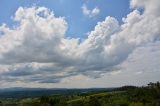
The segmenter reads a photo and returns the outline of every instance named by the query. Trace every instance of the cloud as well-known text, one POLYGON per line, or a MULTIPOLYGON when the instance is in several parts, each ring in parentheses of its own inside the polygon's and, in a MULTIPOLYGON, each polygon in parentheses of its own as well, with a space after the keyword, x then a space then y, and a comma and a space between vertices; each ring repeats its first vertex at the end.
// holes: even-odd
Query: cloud
POLYGON ((93 17, 97 16, 100 12, 100 9, 96 7, 94 9, 90 10, 88 8, 85 4, 82 6, 82 10, 83 14, 89 17, 93 17))
MULTIPOLYGON (((80 38, 68 38, 64 35, 67 29, 67 23, 64 17, 55 17, 52 11, 44 7, 19 7, 15 14, 14 19, 19 25, 17 27, 11 28, 4 24, 0 26, 0 64, 1 68, 0 72, 0 76, 1 81, 18 81, 25 82, 48 83, 56 83, 62 79, 71 76, 79 75, 83 75, 95 78, 101 77, 104 74, 102 73, 111 72, 119 69, 118 65, 124 62, 133 51, 137 48, 147 44, 156 42, 160 40, 160 15, 158 11, 160 8, 158 0, 153 1, 149 0, 146 2, 144 1, 132 0, 131 4, 133 11, 123 18, 123 24, 120 25, 116 19, 112 17, 108 16, 104 21, 98 22, 93 31, 90 32, 88 36, 84 41, 80 42, 80 38), (140 13, 139 8, 143 8, 145 10, 140 13)), ((91 11, 88 13, 92 13, 91 11)))
POLYGON ((59 50, 62 36, 64 38, 64 34, 67 28, 67 24, 64 19, 63 17, 56 18, 52 12, 51 12, 46 8, 42 7, 38 8, 36 7, 28 8, 24 8, 20 7, 16 12, 15 17, 14 19, 19 22, 20 26, 14 29, 11 29, 6 26, 2 26, 2 32, 5 34, 1 37, 0 41, 1 43, 0 50, 3 55, 3 57, 1 57, 0 63, 2 64, 9 63, 7 64, 13 63, 34 62, 34 61, 39 62, 45 62, 45 60, 49 60, 53 58, 58 60, 59 50), (53 54, 48 54, 51 53, 53 54))
POLYGON ((160 66, 159 67, 160 62, 160 58, 159 60, 160 54, 160 41, 152 43, 149 43, 143 46, 136 48, 134 51, 128 58, 121 66, 125 68, 122 68, 128 70, 133 70, 133 73, 135 70, 135 74, 153 73, 160 72, 159 70, 160 66))

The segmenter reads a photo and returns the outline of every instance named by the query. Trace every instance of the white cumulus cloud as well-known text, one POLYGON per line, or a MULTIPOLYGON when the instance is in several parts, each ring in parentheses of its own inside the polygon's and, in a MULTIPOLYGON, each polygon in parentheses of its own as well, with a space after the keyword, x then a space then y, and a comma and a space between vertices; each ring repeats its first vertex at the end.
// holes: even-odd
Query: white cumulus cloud
POLYGON ((97 7, 94 8, 90 10, 91 9, 87 9, 89 8, 84 4, 82 7, 82 10, 83 14, 89 17, 93 17, 99 14, 100 13, 100 9, 97 7))
MULTIPOLYGON (((17 21, 19 24, 16 28, 11 28, 4 24, 0 26, 0 67, 0 81, 6 81, 11 82, 18 81, 25 82, 48 83, 56 83, 62 79, 66 77, 82 74, 88 76, 95 78, 101 77, 104 73, 115 70, 119 69, 118 65, 125 61, 128 57, 136 48, 147 44, 156 42, 160 40, 160 15, 158 11, 160 8, 160 0, 149 0, 145 1, 137 0, 131 0, 131 6, 133 7, 133 11, 123 18, 123 24, 120 25, 118 21, 113 17, 108 16, 104 21, 98 22, 93 31, 90 32, 88 36, 84 41, 80 42, 79 38, 68 38, 64 35, 67 29, 67 23, 63 17, 55 17, 52 11, 44 7, 19 7, 15 14, 14 21, 17 21), (139 8, 143 8, 145 10, 143 12, 139 11, 139 8)), ((96 13, 97 10, 89 10, 83 7, 85 14, 96 13)))

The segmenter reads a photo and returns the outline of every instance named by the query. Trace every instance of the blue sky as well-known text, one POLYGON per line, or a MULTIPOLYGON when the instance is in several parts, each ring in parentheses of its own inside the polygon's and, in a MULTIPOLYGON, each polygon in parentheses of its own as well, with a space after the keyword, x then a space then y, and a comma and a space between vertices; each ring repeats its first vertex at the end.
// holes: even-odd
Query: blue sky
POLYGON ((58 16, 65 17, 66 20, 68 24, 68 28, 66 36, 77 38, 76 37, 82 38, 86 38, 87 37, 86 33, 94 29, 94 28, 97 23, 97 22, 102 21, 104 20, 106 16, 110 16, 115 17, 121 24, 122 20, 122 17, 124 17, 131 11, 129 7, 129 0, 85 0, 13 0, 2 0, 0 4, 0 13, 2 13, 2 15, 0 17, 0 24, 5 23, 10 26, 14 25, 14 23, 12 19, 11 20, 11 16, 15 16, 14 15, 19 6, 28 7, 30 7, 34 5, 39 6, 44 6, 48 8, 53 11, 54 11, 55 16, 58 16), (94 17, 91 18, 83 15, 81 7, 85 4, 86 6, 87 4, 88 9, 92 9, 96 7, 97 7, 100 9, 100 13, 94 17))
POLYGON ((113 87, 127 85, 143 85, 153 81, 160 81, 160 28, 159 30, 160 22, 160 0, 84 0, 1 0, 0 7, 0 83, 1 87, 56 87, 77 88, 81 87, 85 88, 90 87, 113 87), (53 17, 52 11, 55 13, 53 17), (17 20, 16 23, 13 19, 17 20))

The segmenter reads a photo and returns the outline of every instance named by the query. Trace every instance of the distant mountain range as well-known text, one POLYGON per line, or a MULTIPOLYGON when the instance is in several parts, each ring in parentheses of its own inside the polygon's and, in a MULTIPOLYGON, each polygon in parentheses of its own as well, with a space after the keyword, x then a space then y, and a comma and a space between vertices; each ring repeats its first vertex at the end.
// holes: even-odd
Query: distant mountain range
POLYGON ((17 91, 47 91, 49 90, 58 91, 56 90, 61 91, 67 91, 65 90, 70 91, 98 91, 107 90, 111 90, 115 88, 29 88, 17 87, 13 87, 11 88, 0 88, 0 92, 9 92, 14 91, 12 92, 17 91))
POLYGON ((0 91, 0 98, 23 98, 38 97, 44 95, 48 95, 63 94, 68 94, 72 93, 72 94, 76 93, 89 92, 94 91, 92 92, 101 91, 110 91, 114 89, 115 88, 27 88, 15 87, 13 88, 3 88, 5 89, 1 88, 0 91))

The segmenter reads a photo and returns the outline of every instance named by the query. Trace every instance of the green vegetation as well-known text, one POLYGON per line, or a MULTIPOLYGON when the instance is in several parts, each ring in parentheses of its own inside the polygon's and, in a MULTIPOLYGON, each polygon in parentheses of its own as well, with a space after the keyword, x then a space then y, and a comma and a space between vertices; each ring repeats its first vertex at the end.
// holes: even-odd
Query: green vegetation
POLYGON ((27 98, 16 100, 11 102, 2 100, 0 102, 0 106, 160 106, 160 83, 158 82, 156 83, 150 83, 146 86, 140 87, 129 86, 125 86, 120 88, 113 89, 112 91, 98 91, 73 93, 65 94, 59 94, 47 96, 47 95, 42 96, 37 98, 27 98))

